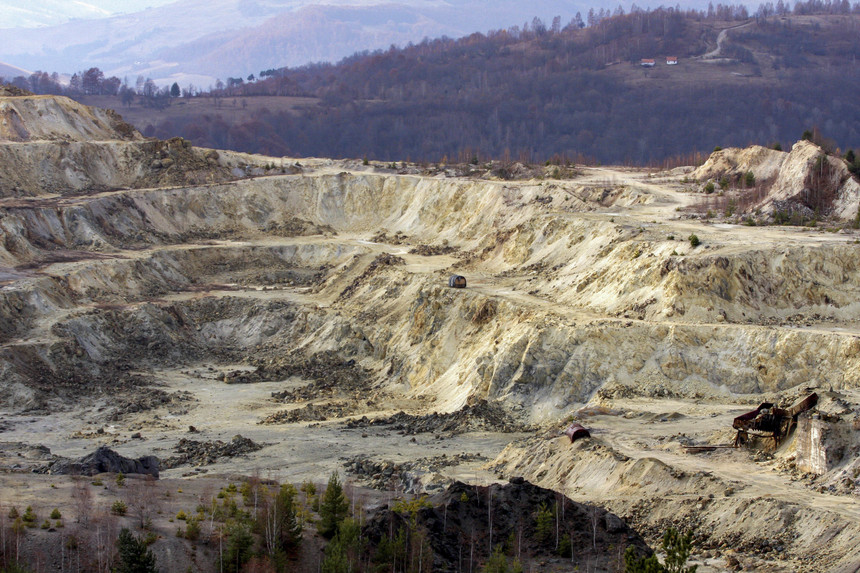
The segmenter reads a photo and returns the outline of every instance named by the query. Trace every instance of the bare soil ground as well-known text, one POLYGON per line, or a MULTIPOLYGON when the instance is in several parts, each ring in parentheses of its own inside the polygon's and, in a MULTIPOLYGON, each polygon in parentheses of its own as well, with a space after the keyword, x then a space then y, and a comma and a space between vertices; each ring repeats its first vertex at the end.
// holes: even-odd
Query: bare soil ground
MULTIPOLYGON (((736 225, 688 217, 685 209, 699 200, 682 171, 659 173, 612 167, 579 169, 571 179, 503 181, 445 175, 394 174, 380 166, 324 160, 302 161, 301 173, 259 171, 272 159, 234 154, 220 160, 237 181, 0 200, 0 393, 0 502, 5 508, 32 505, 40 519, 57 506, 69 528, 28 530, 25 551, 46 556, 44 570, 57 570, 56 550, 86 512, 101 513, 100 528, 134 523, 134 516, 110 519, 109 504, 128 494, 107 476, 91 488, 89 507, 79 504, 81 479, 32 473, 57 457, 78 458, 106 444, 127 457, 153 455, 171 461, 158 482, 153 524, 158 554, 192 570, 212 568, 215 549, 175 537, 176 515, 249 476, 280 483, 323 482, 337 470, 369 505, 389 503, 395 491, 438 493, 455 479, 482 486, 520 476, 581 501, 600 503, 623 517, 654 545, 668 526, 694 531, 699 570, 849 570, 857 561, 860 334, 860 284, 855 231, 736 225), (823 396, 821 415, 836 416, 847 430, 843 448, 820 476, 802 470, 795 438, 774 451, 766 447, 686 453, 685 445, 724 445, 733 441, 732 418, 763 401, 790 402, 809 389, 823 396), (590 427, 592 439, 571 444, 559 434, 571 418, 590 427), (467 289, 448 289, 447 278, 454 272, 468 277, 467 289)), ((320 540, 309 536, 308 557, 303 570, 317 570, 320 540)))

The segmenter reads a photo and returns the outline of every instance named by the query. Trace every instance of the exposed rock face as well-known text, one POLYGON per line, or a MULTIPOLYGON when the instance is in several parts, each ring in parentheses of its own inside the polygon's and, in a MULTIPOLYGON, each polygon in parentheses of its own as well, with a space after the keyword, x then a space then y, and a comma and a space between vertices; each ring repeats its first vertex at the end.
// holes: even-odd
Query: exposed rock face
POLYGON ((800 141, 795 144, 782 167, 776 180, 763 206, 772 211, 777 208, 780 201, 801 204, 814 209, 814 201, 820 201, 823 207, 821 211, 843 219, 854 218, 860 203, 860 185, 850 174, 845 163, 842 159, 826 155, 820 147, 808 141, 800 141))
MULTIPOLYGON (((29 95, 7 90, 0 94, 0 179, 0 197, 24 197, 48 194, 65 195, 129 188, 137 188, 226 181, 275 169, 271 161, 260 168, 253 157, 242 154, 193 148, 188 141, 177 138, 166 141, 146 140, 114 111, 88 107, 64 97, 29 95)), ((281 165, 276 170, 286 174, 287 168, 281 165)))
MULTIPOLYGON (((220 423, 257 440, 180 441, 169 465, 208 464, 235 455, 225 466, 245 467, 260 461, 281 472, 302 420, 328 420, 313 432, 336 446, 304 445, 313 461, 341 468, 341 454, 365 451, 373 458, 347 460, 351 472, 382 488, 394 477, 413 490, 446 482, 442 460, 408 466, 408 455, 361 448, 387 433, 437 433, 398 440, 395 447, 417 451, 445 432, 454 444, 482 445, 568 416, 585 404, 608 411, 671 402, 679 416, 653 411, 591 426, 594 439, 572 443, 553 432, 520 440, 493 468, 575 495, 607 500, 656 539, 670 526, 690 527, 707 549, 785 550, 802 571, 827 549, 826 564, 839 563, 858 537, 855 506, 835 511, 800 504, 779 473, 751 472, 725 448, 710 453, 730 474, 708 473, 669 444, 670 429, 642 443, 643 427, 687 423, 686 432, 725 434, 714 420, 741 403, 761 403, 760 395, 816 383, 852 391, 860 386, 860 272, 854 229, 832 233, 784 227, 736 227, 686 218, 681 214, 693 201, 678 175, 606 167, 584 168, 575 180, 499 181, 396 175, 345 161, 305 160, 289 169, 284 160, 196 150, 181 140, 38 140, 31 134, 50 133, 17 107, 6 123, 10 136, 30 141, 0 142, 0 408, 2 431, 23 442, 23 416, 61 415, 68 409, 130 425, 123 432, 166 440, 191 422, 206 433, 209 412, 226 412, 220 423), (469 279, 466 290, 444 286, 453 271, 469 279), (193 396, 143 389, 160 383, 187 390, 193 396), (343 417, 364 414, 356 430, 344 429, 343 417), (279 413, 268 397, 300 407, 279 413), (263 411, 282 426, 257 425, 263 411), (830 525, 843 532, 831 546, 830 525), (258 449, 275 432, 280 442, 258 449), (176 373, 190 367, 201 374, 176 373)), ((726 168, 782 174, 792 155, 759 150, 726 168)), ((857 465, 834 467, 816 487, 856 490, 857 465)), ((439 522, 438 504, 429 526, 449 549, 457 542, 439 522)), ((510 501, 510 509, 483 506, 480 516, 531 513, 510 501)), ((815 163, 819 156, 802 144, 794 156, 815 163)), ((622 524, 606 516, 605 531, 622 534, 622 524)), ((481 525, 475 512, 455 534, 481 525)), ((788 192, 773 204, 798 200, 788 192)), ((530 504, 542 498, 526 492, 530 504)))
POLYGON ((146 456, 136 459, 126 458, 106 446, 101 446, 93 453, 76 460, 62 460, 52 463, 47 469, 47 473, 63 475, 85 475, 90 476, 102 473, 114 473, 151 475, 155 478, 159 478, 159 459, 154 456, 146 456))
POLYGON ((724 149, 713 153, 705 163, 690 174, 696 180, 718 179, 724 176, 738 179, 748 172, 752 172, 756 180, 769 186, 767 196, 750 210, 758 209, 770 214, 780 211, 790 211, 805 208, 810 218, 817 212, 821 215, 830 215, 842 219, 853 219, 857 214, 860 203, 860 182, 851 176, 846 164, 841 158, 829 156, 818 146, 808 141, 797 141, 789 153, 771 150, 758 146, 743 149, 735 148, 724 149))
POLYGON ((757 181, 776 179, 789 154, 785 152, 770 149, 756 145, 746 148, 726 148, 712 153, 706 162, 691 173, 691 177, 697 180, 702 181, 710 179, 717 180, 723 175, 736 176, 751 172, 755 175, 757 181))
POLYGON ((0 141, 23 142, 46 141, 68 142, 77 141, 106 141, 111 140, 134 141, 144 139, 139 133, 114 112, 85 106, 65 97, 57 96, 25 96, 11 97, 0 95, 0 141))
POLYGON ((852 456, 860 445, 860 437, 853 429, 850 421, 841 419, 837 416, 823 416, 819 414, 807 413, 799 417, 796 431, 797 467, 802 471, 808 472, 819 475, 824 475, 835 467, 847 456, 852 456))

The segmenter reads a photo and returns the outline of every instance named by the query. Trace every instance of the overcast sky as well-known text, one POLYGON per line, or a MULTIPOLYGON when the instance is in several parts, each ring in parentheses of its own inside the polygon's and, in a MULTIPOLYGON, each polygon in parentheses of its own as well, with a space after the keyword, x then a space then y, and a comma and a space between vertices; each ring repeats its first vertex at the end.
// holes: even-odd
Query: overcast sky
POLYGON ((0 28, 37 27, 61 24, 71 19, 78 18, 96 18, 137 11, 152 7, 168 4, 177 0, 0 0, 0 28))

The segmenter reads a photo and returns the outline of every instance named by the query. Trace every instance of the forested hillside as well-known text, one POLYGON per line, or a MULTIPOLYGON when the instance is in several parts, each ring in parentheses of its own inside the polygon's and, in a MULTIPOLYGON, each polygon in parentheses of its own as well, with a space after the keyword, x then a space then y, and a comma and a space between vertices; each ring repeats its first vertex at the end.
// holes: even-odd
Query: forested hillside
POLYGON ((469 157, 509 157, 540 161, 556 156, 605 162, 650 163, 730 145, 789 143, 813 125, 843 149, 860 145, 860 4, 811 2, 797 4, 791 12, 780 2, 775 9, 767 3, 751 18, 743 8, 722 6, 708 13, 663 9, 612 15, 593 14, 566 24, 556 20, 548 26, 537 19, 528 26, 462 38, 427 41, 401 49, 358 54, 337 64, 263 71, 255 82, 231 77, 223 89, 210 94, 211 106, 186 106, 187 113, 134 112, 135 100, 128 101, 130 118, 146 134, 164 137, 181 134, 197 144, 278 155, 364 157, 389 161, 406 159, 432 161, 469 157), (248 100, 260 96, 304 96, 301 106, 291 99, 287 110, 274 97, 242 114, 224 108, 224 102, 248 108, 248 100), (654 59, 654 67, 642 67, 641 59, 654 59), (668 57, 678 57, 677 65, 667 65, 668 57))

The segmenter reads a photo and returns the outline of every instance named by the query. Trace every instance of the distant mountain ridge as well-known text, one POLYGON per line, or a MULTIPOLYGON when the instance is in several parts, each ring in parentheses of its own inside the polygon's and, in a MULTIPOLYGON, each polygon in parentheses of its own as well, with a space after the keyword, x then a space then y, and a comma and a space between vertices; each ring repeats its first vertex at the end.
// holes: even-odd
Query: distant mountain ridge
POLYGON ((105 17, 115 14, 139 11, 152 6, 166 4, 175 0, 100 0, 76 1, 72 2, 65 0, 41 0, 34 2, 27 0, 0 0, 0 12, 3 16, 0 22, 0 28, 33 28, 59 25, 73 19, 96 19, 105 17))
MULTIPOLYGON (((184 0, 134 13, 97 19, 77 20, 45 28, 16 28, 3 30, 0 60, 28 69, 70 73, 96 66, 108 74, 133 80, 139 75, 155 79, 160 85, 177 81, 185 88, 191 75, 197 82, 246 76, 268 68, 303 65, 310 62, 335 61, 359 51, 379 49, 443 36, 460 37, 475 32, 502 29, 532 21, 537 16, 547 23, 559 15, 565 25, 580 11, 584 19, 590 7, 613 10, 620 2, 611 0, 590 3, 585 0, 535 0, 526 4, 515 0, 498 0, 489 11, 484 0, 354 0, 350 1, 324 0, 184 0)), ((704 0, 685 0, 684 6, 704 5, 704 0)), ((20 0, 0 0, 0 7, 9 5, 20 0)), ((620 3, 628 10, 633 3, 626 0, 620 3)))
POLYGON ((32 72, 21 68, 4 63, 5 62, 0 62, 0 77, 10 78, 18 76, 29 76, 32 72))
POLYGON ((860 2, 851 7, 851 13, 807 14, 802 6, 798 13, 749 19, 742 10, 731 19, 666 9, 608 18, 582 30, 576 27, 472 35, 458 40, 430 40, 408 48, 351 57, 339 64, 278 70, 262 81, 233 84, 216 95, 232 99, 279 95, 300 96, 305 100, 295 109, 286 109, 276 99, 265 103, 253 117, 243 119, 205 107, 196 113, 187 108, 167 121, 151 114, 134 120, 145 134, 165 138, 181 134, 196 144, 278 156, 365 157, 384 161, 507 158, 529 162, 559 159, 642 164, 673 158, 690 164, 716 146, 774 145, 795 140, 803 131, 816 126, 841 149, 860 147, 860 34, 860 2), (640 65, 643 59, 655 62, 653 68, 640 65))

